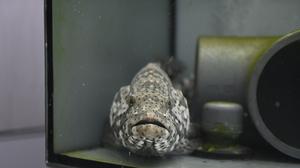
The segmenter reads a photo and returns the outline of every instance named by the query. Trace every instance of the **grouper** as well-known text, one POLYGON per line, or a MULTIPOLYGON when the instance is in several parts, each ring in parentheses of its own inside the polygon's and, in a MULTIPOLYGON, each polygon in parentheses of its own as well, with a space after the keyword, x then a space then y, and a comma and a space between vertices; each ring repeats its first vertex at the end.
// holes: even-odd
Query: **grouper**
POLYGON ((181 90, 175 88, 166 72, 161 67, 159 63, 149 63, 139 71, 134 77, 129 85, 121 87, 114 97, 111 107, 109 118, 110 126, 116 142, 121 146, 131 152, 139 155, 158 156, 162 156, 176 154, 189 154, 199 146, 200 142, 195 132, 196 130, 190 120, 190 115, 187 101, 181 90))

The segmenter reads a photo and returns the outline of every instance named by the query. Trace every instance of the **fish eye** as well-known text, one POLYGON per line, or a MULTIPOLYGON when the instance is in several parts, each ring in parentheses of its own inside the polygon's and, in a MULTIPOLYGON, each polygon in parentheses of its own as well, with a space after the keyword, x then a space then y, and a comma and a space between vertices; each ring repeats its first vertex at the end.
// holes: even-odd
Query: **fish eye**
POLYGON ((134 105, 135 101, 132 95, 131 97, 130 95, 129 100, 129 105, 132 106, 134 105))

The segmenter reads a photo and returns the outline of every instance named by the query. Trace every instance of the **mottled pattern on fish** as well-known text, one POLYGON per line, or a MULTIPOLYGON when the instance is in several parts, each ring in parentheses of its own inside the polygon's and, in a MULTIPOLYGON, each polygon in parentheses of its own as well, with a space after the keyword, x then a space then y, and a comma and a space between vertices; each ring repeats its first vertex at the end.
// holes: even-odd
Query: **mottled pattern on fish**
POLYGON ((189 153, 193 149, 188 138, 187 138, 190 127, 190 120, 187 102, 181 91, 174 88, 171 81, 168 76, 160 67, 158 63, 150 63, 138 72, 133 79, 130 85, 121 87, 115 96, 111 107, 110 118, 110 125, 117 141, 130 151, 136 153, 143 155, 153 155, 160 156, 171 153, 189 153))

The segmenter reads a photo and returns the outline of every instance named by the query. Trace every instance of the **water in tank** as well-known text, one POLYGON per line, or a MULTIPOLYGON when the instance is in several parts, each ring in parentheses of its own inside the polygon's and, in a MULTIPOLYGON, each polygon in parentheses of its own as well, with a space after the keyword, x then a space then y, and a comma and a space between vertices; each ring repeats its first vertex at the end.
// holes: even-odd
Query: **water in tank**
POLYGON ((50 166, 99 167, 118 166, 141 167, 202 167, 299 167, 300 149, 300 138, 297 131, 299 114, 300 92, 299 88, 300 80, 300 60, 298 56, 300 51, 300 32, 295 30, 300 28, 300 13, 298 9, 300 2, 293 0, 286 1, 280 0, 251 1, 233 0, 224 1, 210 0, 50 0, 45 0, 45 29, 47 104, 47 159, 50 166))

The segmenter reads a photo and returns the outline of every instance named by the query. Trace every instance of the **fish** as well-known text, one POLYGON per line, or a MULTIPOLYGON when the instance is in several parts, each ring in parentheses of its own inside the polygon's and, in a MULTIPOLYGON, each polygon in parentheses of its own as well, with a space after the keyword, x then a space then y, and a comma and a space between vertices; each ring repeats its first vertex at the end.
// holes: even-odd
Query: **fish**
POLYGON ((115 139, 123 148, 125 148, 131 152, 139 155, 156 156, 164 156, 170 154, 189 154, 199 146, 199 142, 198 138, 189 138, 194 136, 195 132, 190 121, 190 115, 187 100, 181 90, 174 88, 171 80, 166 72, 162 68, 160 64, 161 63, 151 62, 141 69, 133 78, 130 84, 122 87, 119 90, 114 96, 109 115, 109 123, 115 139))

